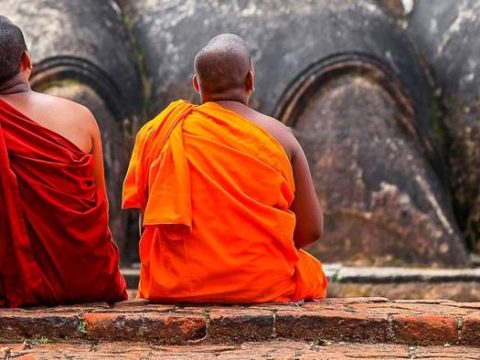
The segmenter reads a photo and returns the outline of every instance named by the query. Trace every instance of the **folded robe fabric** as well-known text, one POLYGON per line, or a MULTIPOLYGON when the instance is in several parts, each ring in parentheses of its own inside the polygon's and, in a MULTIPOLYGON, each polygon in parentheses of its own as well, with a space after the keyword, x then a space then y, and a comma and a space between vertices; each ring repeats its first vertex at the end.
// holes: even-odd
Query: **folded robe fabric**
POLYGON ((295 249, 293 238, 295 215, 289 209, 294 197, 294 182, 291 164, 281 144, 268 133, 247 119, 212 102, 197 106, 181 100, 171 104, 153 120, 146 124, 138 134, 124 185, 123 208, 140 208, 144 213, 144 231, 140 241, 141 275, 138 296, 156 301, 243 303, 298 301, 304 299, 319 299, 325 297, 327 282, 320 262, 302 250, 295 249))
POLYGON ((119 271, 118 249, 111 238, 105 201, 98 191, 93 179, 93 155, 85 153, 67 139, 33 121, 0 98, 0 306, 52 305, 96 301, 116 301, 126 299, 126 283, 119 271))

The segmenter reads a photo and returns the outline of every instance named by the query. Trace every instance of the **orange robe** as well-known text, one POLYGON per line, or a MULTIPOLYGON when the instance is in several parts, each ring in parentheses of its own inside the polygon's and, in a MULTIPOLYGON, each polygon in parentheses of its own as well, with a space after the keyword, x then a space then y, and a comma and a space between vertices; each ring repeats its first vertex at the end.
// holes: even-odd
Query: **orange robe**
POLYGON ((141 271, 138 297, 161 302, 206 302, 229 303, 283 302, 325 298, 327 282, 320 262, 302 250, 296 249, 293 239, 295 216, 289 209, 294 197, 294 180, 290 162, 281 144, 269 134, 247 119, 212 102, 197 106, 181 100, 171 104, 153 120, 146 124, 138 134, 124 186, 123 207, 141 209, 144 213, 144 230, 140 242, 141 271))
POLYGON ((67 139, 33 121, 5 102, 0 99, 0 306, 16 307, 30 305, 53 305, 83 302, 123 300, 127 298, 125 281, 119 271, 117 246, 112 241, 108 223, 106 203, 94 184, 93 173, 93 155, 84 153, 67 139))

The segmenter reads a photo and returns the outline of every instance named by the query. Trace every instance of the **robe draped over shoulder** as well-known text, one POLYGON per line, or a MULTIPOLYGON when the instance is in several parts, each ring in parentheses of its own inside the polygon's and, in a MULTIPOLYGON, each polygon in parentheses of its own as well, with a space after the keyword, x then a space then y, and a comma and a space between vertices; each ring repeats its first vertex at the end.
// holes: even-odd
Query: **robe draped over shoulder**
POLYGON ((293 239, 295 216, 289 209, 294 198, 295 187, 290 161, 281 144, 273 137, 251 121, 210 101, 198 107, 182 100, 171 104, 154 119, 145 125, 138 134, 124 185, 123 208, 138 208, 144 212, 144 230, 140 242, 141 272, 138 296, 153 301, 239 303, 283 302, 325 298, 327 282, 320 262, 302 250, 296 249, 293 239))
POLYGON ((52 305, 99 301, 116 301, 126 299, 126 284, 119 270, 118 249, 112 240, 109 228, 106 203, 95 185, 93 177, 93 155, 84 153, 69 140, 31 120, 6 102, 0 99, 0 306, 52 305))

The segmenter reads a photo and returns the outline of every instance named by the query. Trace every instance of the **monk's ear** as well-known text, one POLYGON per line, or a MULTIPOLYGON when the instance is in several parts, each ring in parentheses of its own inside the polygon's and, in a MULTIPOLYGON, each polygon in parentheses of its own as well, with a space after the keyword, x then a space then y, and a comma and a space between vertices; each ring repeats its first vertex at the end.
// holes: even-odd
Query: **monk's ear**
POLYGON ((255 77, 253 67, 247 74, 246 83, 247 91, 255 92, 255 77))
POLYGON ((192 77, 192 83, 194 90, 198 93, 200 93, 200 88, 197 75, 195 73, 192 77))
POLYGON ((22 54, 21 65, 21 72, 25 73, 27 76, 28 78, 30 75, 32 70, 32 66, 33 67, 31 58, 27 50, 22 54))

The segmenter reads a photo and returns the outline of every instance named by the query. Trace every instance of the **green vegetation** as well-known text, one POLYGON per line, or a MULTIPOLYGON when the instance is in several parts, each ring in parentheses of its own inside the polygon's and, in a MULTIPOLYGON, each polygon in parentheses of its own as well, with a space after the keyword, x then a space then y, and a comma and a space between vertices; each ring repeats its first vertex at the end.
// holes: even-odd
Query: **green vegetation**
POLYGON ((431 129, 431 135, 434 141, 438 142, 442 147, 446 146, 448 142, 448 135, 444 120, 446 114, 446 110, 441 98, 438 96, 434 96, 432 100, 431 107, 431 119, 430 123, 431 129))
POLYGON ((77 326, 77 331, 83 334, 86 334, 87 333, 86 326, 86 322, 84 320, 80 320, 77 326))
POLYGON ((145 58, 141 50, 136 38, 134 34, 134 24, 132 20, 122 11, 122 20, 127 31, 128 38, 132 49, 133 55, 132 53, 133 60, 137 67, 141 79, 143 90, 142 117, 141 123, 144 123, 148 116, 148 109, 152 93, 152 82, 148 74, 147 67, 145 62, 145 58))
POLYGON ((42 336, 42 337, 35 338, 31 340, 31 344, 33 345, 37 345, 46 344, 49 342, 49 339, 45 337, 42 336))

